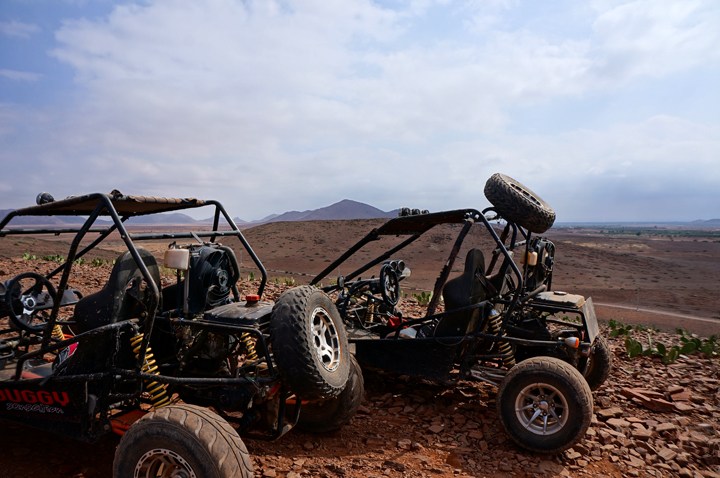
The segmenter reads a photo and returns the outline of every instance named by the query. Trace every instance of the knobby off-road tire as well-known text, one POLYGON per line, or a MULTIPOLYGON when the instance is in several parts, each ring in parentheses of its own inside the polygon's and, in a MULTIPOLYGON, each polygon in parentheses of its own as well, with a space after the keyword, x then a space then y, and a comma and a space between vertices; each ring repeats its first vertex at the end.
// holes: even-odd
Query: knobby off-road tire
POLYGON ((271 319, 271 341, 273 354, 281 374, 292 390, 303 400, 313 400, 337 397, 345 388, 350 372, 350 356, 346 332, 340 315, 335 305, 327 294, 313 286, 300 286, 287 291, 280 296, 273 309, 271 319))
POLYGON ((515 223, 527 229, 531 232, 539 234, 549 229, 554 223, 556 215, 552 207, 531 190, 519 182, 508 176, 500 173, 495 173, 487 180, 484 191, 486 197, 504 219, 515 223))
POLYGON ((136 422, 125 434, 121 440, 115 453, 113 468, 113 478, 176 476, 202 478, 253 478, 253 470, 247 449, 235 430, 222 418, 205 408, 186 404, 166 406, 151 412, 136 422), (157 474, 162 470, 163 474, 157 474))
POLYGON ((559 359, 551 357, 533 357, 522 362, 512 368, 501 384, 497 399, 498 411, 504 427, 511 439, 527 450, 543 453, 558 453, 572 446, 583 437, 591 421, 593 409, 591 392, 584 378, 574 367, 559 359))
POLYGON ((610 374, 612 366, 612 356, 608 345, 603 337, 598 336, 595 341, 594 345, 585 370, 584 376, 591 390, 596 390, 606 381, 610 374))
POLYGON ((348 424, 359 408, 364 396, 364 381, 361 368, 355 357, 350 355, 351 366, 349 379, 346 386, 339 396, 331 399, 313 402, 303 405, 297 425, 299 429, 314 433, 324 433, 338 430, 348 424))

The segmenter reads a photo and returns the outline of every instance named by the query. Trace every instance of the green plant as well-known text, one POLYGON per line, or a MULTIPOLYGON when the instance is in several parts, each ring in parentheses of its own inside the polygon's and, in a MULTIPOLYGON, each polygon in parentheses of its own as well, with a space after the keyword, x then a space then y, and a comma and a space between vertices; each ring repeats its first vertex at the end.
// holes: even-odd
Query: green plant
POLYGON ((23 260, 37 260, 37 256, 29 253, 28 252, 24 252, 22 256, 23 260))
POLYGON ((252 282, 253 281, 255 280, 255 276, 253 271, 250 271, 248 275, 248 281, 252 282))
POLYGON ((48 255, 42 256, 42 259, 48 261, 59 263, 61 263, 65 262, 65 257, 61 255, 55 254, 50 254, 52 255, 48 255))
POLYGON ((413 296, 416 300, 419 306, 427 306, 429 303, 432 297, 432 292, 421 291, 419 294, 413 294, 413 296))
POLYGON ((294 286, 296 282, 295 283, 295 279, 290 277, 291 278, 286 277, 285 279, 284 277, 284 285, 287 286, 294 286))
POLYGON ((632 325, 626 325, 619 322, 611 319, 608 323, 610 328, 610 337, 617 337, 621 335, 626 336, 630 336, 633 329, 632 325))

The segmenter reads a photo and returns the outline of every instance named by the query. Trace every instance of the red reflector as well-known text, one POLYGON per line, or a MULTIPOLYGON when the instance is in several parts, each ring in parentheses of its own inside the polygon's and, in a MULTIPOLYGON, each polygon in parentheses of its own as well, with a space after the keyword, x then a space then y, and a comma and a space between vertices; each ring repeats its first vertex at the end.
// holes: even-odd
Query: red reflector
POLYGON ((256 294, 247 294, 245 298, 247 302, 248 302, 252 303, 257 302, 260 300, 260 296, 256 294))

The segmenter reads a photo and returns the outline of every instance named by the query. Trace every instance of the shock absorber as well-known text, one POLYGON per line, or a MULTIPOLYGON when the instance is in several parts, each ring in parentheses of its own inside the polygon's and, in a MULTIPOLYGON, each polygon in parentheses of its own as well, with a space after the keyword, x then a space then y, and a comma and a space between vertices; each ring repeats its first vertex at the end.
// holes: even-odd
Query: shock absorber
POLYGON ((246 356, 249 361, 254 361, 258 360, 258 356, 256 348, 256 340, 252 337, 250 333, 245 332, 240 335, 240 339, 241 339, 245 346, 246 352, 246 356))
MULTIPOLYGON (((499 340, 497 343, 497 351, 501 354, 504 365, 508 368, 513 367, 516 363, 511 344, 504 340, 499 340)), ((502 337, 506 336, 503 331, 501 335, 502 325, 502 315, 493 309, 489 320, 489 327, 493 334, 498 334, 502 337)))
POLYGON ((55 324, 52 331, 52 338, 56 340, 61 341, 65 339, 64 332, 63 334, 62 328, 59 324, 55 324))
MULTIPOLYGON (((151 403, 154 408, 160 408, 170 404, 170 399, 167 393, 167 384, 165 384, 150 380, 145 380, 146 390, 151 398, 151 403)), ((141 369, 142 372, 148 374, 159 375, 159 371, 150 346, 148 344, 146 352, 145 359, 141 369)), ((144 334, 140 333, 130 339, 132 350, 138 360, 139 356, 144 334)))

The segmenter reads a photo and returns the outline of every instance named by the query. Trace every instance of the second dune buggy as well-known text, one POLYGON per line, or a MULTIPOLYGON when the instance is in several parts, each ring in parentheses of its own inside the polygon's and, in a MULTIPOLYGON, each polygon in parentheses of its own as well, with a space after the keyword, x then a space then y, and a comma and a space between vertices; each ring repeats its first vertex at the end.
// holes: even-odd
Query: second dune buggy
POLYGON ((460 379, 485 381, 498 387, 497 408, 504 427, 514 442, 531 451, 554 453, 567 449, 583 437, 590 423, 593 409, 591 390, 600 386, 610 374, 611 356, 599 329, 591 299, 551 289, 555 247, 551 241, 539 235, 551 227, 556 216, 550 206, 524 185, 505 175, 495 174, 486 182, 485 195, 493 206, 483 210, 463 209, 432 213, 408 209, 369 233, 314 278, 310 284, 318 284, 332 272, 348 265, 363 247, 381 241, 383 252, 354 270, 339 276, 335 283, 323 289, 333 295, 361 365, 414 376, 449 381, 460 379), (401 282, 411 275, 409 265, 397 256, 412 244, 442 227, 456 232, 456 238, 440 268, 425 314, 416 317, 408 316, 399 308, 401 282), (457 258, 465 258, 456 276, 451 278, 457 258), (367 279, 360 276, 372 270, 378 271, 367 279))

